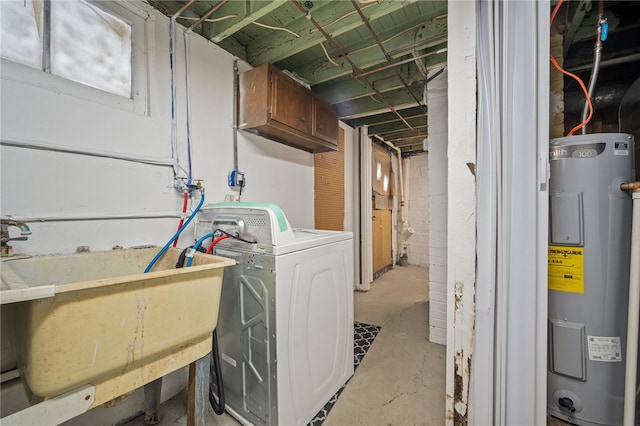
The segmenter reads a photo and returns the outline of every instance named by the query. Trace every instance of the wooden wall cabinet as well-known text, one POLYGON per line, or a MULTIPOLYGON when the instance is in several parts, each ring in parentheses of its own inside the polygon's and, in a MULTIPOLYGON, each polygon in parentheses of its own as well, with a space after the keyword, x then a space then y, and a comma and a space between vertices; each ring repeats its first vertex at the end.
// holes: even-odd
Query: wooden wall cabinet
POLYGON ((314 153, 337 150, 338 130, 338 117, 331 105, 316 96, 309 90, 270 64, 265 64, 241 74, 239 78, 239 119, 238 128, 290 146, 314 153))

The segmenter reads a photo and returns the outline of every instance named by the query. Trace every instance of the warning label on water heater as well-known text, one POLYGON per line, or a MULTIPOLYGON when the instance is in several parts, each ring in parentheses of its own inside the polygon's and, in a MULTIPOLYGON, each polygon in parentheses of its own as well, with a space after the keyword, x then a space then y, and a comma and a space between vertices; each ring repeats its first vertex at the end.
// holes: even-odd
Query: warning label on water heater
POLYGON ((620 337, 587 336, 588 346, 589 360, 593 361, 612 362, 622 362, 621 351, 621 346, 620 337))
POLYGON ((579 293, 584 293, 584 247, 555 246, 548 246, 548 288, 552 290, 579 293))

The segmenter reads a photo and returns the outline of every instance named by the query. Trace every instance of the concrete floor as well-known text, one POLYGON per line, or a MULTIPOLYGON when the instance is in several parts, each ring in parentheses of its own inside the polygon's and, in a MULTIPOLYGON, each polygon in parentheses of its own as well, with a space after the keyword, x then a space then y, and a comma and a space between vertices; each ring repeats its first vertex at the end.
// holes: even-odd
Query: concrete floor
MULTIPOLYGON (((428 426, 443 425, 445 416, 445 347, 428 342, 428 270, 413 266, 401 267, 397 266, 373 282, 369 292, 355 292, 355 321, 378 325, 383 327, 371 347, 322 426, 361 425, 424 425, 428 426)), ((162 405, 160 425, 186 425, 186 393, 182 392, 162 405)), ((212 426, 235 426, 239 424, 230 415, 216 416, 210 408, 205 423, 212 426)), ((125 424, 129 426, 144 426, 143 418, 139 417, 125 424)))

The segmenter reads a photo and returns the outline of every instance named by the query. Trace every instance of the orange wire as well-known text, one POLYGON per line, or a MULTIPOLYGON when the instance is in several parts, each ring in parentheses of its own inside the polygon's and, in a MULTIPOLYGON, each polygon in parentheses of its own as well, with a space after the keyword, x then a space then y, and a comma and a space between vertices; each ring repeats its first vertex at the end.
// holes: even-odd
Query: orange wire
POLYGON ((565 0, 559 0, 551 15, 550 22, 550 26, 553 22, 558 12, 560 7, 564 1, 565 0))
MULTIPOLYGON (((565 70, 559 65, 554 57, 550 54, 550 60, 557 70, 564 74, 573 78, 578 82, 584 93, 587 102, 589 107, 589 114, 587 118, 581 123, 572 129, 566 136, 571 136, 578 130, 587 125, 590 121, 593 115, 593 107, 591 99, 587 90, 582 80, 576 75, 569 72, 565 70)), ((551 15, 550 21, 550 25, 553 23, 560 7, 564 0, 559 0, 551 15)))
POLYGON ((581 123, 572 129, 568 134, 569 137, 574 134, 578 130, 585 126, 591 120, 593 113, 593 106, 590 97, 586 88, 582 80, 577 76, 561 68, 554 57, 550 54, 550 59, 552 63, 560 72, 573 78, 578 82, 584 93, 589 107, 589 114, 587 118, 581 123))

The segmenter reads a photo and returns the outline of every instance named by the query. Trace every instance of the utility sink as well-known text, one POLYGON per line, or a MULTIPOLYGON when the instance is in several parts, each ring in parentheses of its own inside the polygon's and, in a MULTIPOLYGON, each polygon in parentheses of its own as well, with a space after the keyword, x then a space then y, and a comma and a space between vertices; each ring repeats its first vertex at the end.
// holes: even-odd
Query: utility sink
POLYGON ((27 258, 1 262, 2 287, 0 293, 3 309, 10 309, 12 340, 21 376, 35 400, 52 398, 86 385, 95 386, 95 399, 91 407, 102 404, 206 356, 211 350, 212 332, 216 326, 224 267, 236 264, 233 260, 196 252, 192 267, 175 269, 180 250, 171 247, 148 274, 141 273, 160 249, 148 248, 27 258))

